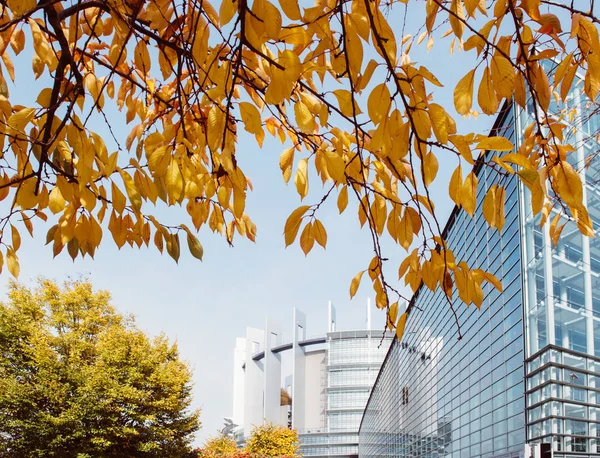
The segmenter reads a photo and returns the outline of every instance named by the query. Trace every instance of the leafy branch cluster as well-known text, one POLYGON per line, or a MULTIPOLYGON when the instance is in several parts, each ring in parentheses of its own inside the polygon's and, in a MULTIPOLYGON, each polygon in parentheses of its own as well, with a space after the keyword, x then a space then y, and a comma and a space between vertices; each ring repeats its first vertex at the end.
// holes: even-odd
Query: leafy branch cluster
MULTIPOLYGON (((594 235, 593 223, 583 203, 582 165, 572 161, 575 144, 568 100, 577 85, 594 113, 600 85, 600 46, 593 2, 562 3, 549 0, 427 0, 419 3, 406 0, 317 0, 313 5, 295 0, 223 0, 217 9, 207 0, 7 0, 1 4, 0 126, 2 151, 0 197, 10 202, 10 210, 0 221, 1 239, 10 272, 17 276, 21 225, 33 236, 33 221, 48 221, 48 211, 57 216, 46 237, 56 255, 66 247, 71 257, 94 255, 107 227, 117 245, 153 245, 178 260, 181 234, 185 235, 191 254, 201 259, 204 251, 195 233, 205 226, 232 244, 236 234, 254 241, 257 228, 244 210, 252 185, 235 158, 242 127, 261 147, 267 134, 279 139, 284 147, 279 163, 285 183, 292 179, 301 200, 309 196, 309 177, 317 177, 325 185, 321 199, 293 210, 283 229, 286 246, 297 240, 306 254, 317 244, 327 246, 327 231, 318 216, 323 204, 337 195, 338 210, 344 213, 352 198, 359 221, 371 234, 373 257, 369 265, 352 280, 349 293, 354 296, 366 271, 372 282, 378 307, 388 311, 389 324, 400 336, 411 306, 400 315, 397 302, 406 298, 390 278, 381 242, 385 236, 407 251, 397 274, 413 292, 422 284, 433 290, 441 287, 452 306, 454 291, 465 304, 482 305, 484 281, 502 289, 496 277, 453 257, 437 217, 431 192, 443 154, 444 166, 454 159, 456 167, 447 188, 453 201, 472 216, 476 207, 477 176, 470 169, 478 163, 506 177, 516 174, 531 191, 533 214, 542 214, 542 225, 555 212, 550 229, 554 241, 561 235, 561 213, 576 222, 583 235, 594 235), (430 50, 437 40, 451 40, 450 49, 473 53, 473 65, 454 88, 454 110, 461 116, 475 116, 474 97, 482 114, 496 115, 504 103, 513 101, 534 117, 518 148, 500 134, 459 133, 450 108, 435 102, 442 82, 432 71, 411 61, 411 50, 426 40, 430 50), (49 82, 33 107, 12 103, 6 79, 17 80, 13 56, 30 52, 34 75, 49 82), (154 205, 184 206, 192 225, 159 222, 150 212, 154 205), (126 139, 117 139, 111 127, 109 106, 122 111, 131 129, 126 139), (95 128, 98 118, 107 124, 118 150, 111 152, 95 128), (414 35, 405 33, 409 11, 425 15, 414 35), (394 33, 402 21, 402 35, 394 33)), ((482 207, 487 224, 501 232, 504 222, 505 188, 500 184, 489 189, 482 207)))

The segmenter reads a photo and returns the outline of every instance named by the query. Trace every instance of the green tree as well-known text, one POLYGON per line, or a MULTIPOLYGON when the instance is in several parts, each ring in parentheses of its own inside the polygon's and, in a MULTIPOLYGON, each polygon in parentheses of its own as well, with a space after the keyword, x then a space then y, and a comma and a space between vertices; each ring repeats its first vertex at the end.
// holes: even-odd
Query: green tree
POLYGON ((0 457, 22 458, 39 457, 185 457, 191 450, 190 443, 199 427, 199 412, 190 410, 191 396, 191 370, 179 357, 177 346, 161 335, 152 340, 136 327, 133 318, 121 316, 109 303, 109 292, 94 292, 90 283, 83 281, 69 281, 61 287, 50 281, 40 281, 36 290, 13 282, 9 288, 9 300, 0 305, 0 457))
POLYGON ((297 456, 299 452, 298 434, 296 430, 292 430, 285 427, 269 423, 264 425, 254 427, 248 440, 246 446, 246 450, 251 453, 268 457, 297 456))
POLYGON ((236 441, 229 437, 225 436, 222 433, 220 436, 214 437, 209 438, 205 443, 201 451, 200 455, 203 457, 208 457, 233 454, 238 451, 238 447, 236 441))

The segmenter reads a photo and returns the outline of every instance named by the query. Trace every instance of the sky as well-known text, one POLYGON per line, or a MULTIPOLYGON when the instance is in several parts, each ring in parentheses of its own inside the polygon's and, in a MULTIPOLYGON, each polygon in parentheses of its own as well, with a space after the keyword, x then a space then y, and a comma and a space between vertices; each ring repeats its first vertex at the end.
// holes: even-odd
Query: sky
MULTIPOLYGON (((19 255, 21 263, 20 281, 32 285, 39 276, 61 281, 67 278, 87 277, 97 289, 108 289, 112 294, 112 302, 120 312, 135 315, 139 327, 153 336, 162 332, 178 343, 181 357, 190 363, 194 371, 194 406, 202 409, 203 427, 197 438, 198 445, 223 426, 223 417, 231 416, 233 357, 235 338, 244 335, 246 327, 263 327, 267 315, 281 322, 290 334, 293 306, 308 314, 307 336, 326 331, 328 300, 337 307, 338 329, 352 329, 364 326, 364 307, 371 291, 366 280, 353 301, 349 299, 350 280, 367 266, 372 256, 369 232, 360 229, 353 205, 339 217, 334 198, 322 208, 319 215, 328 232, 327 250, 317 245, 306 258, 297 243, 286 249, 282 233, 286 217, 301 204, 292 181, 288 187, 284 184, 278 164, 283 145, 267 137, 261 150, 251 138, 241 137, 237 156, 242 168, 253 183, 255 189, 248 197, 246 210, 258 227, 256 243, 237 237, 231 249, 222 237, 213 235, 206 227, 199 236, 205 250, 203 262, 196 260, 184 248, 178 265, 166 254, 162 255, 154 248, 131 249, 126 245, 120 252, 113 243, 109 232, 105 230, 103 242, 94 259, 77 259, 74 263, 65 251, 53 260, 51 246, 44 246, 46 227, 38 226, 35 240, 23 233, 23 243, 19 255)), ((452 106, 452 91, 457 81, 466 73, 471 57, 463 54, 448 59, 449 39, 426 52, 424 43, 411 52, 412 59, 432 70, 446 86, 436 90, 437 102, 446 106, 451 114, 457 116, 452 106)), ((32 81, 29 61, 16 61, 17 84, 9 84, 13 103, 31 101, 48 81, 32 81)), ((438 179, 433 191, 439 218, 443 223, 452 209, 446 187, 453 169, 442 154, 438 179)), ((492 118, 459 120, 459 128, 484 131, 492 125, 492 118)), ((130 129, 116 117, 112 126, 117 138, 124 139, 130 129)), ((323 188, 313 178, 307 203, 313 203, 323 188)), ((186 221, 184 208, 175 208, 163 213, 168 217, 186 221)), ((6 271, 0 275, 0 292, 5 293, 9 277, 6 271)), ((383 324, 383 313, 374 311, 375 323, 383 324)), ((401 247, 392 247, 392 256, 402 256, 401 247)), ((409 21, 419 21, 409 10, 409 21)))

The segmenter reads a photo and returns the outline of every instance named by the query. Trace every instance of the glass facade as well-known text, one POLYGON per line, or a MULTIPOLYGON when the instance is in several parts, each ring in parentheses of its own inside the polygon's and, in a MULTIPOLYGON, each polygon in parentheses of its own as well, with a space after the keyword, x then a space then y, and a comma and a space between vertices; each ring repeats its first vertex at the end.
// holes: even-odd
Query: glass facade
POLYGON ((572 456, 571 453, 579 453, 600 454, 600 359, 558 347, 550 346, 531 357, 527 363, 527 411, 528 437, 535 441, 552 442, 554 451, 554 457, 572 456))
MULTIPOLYGON (((525 261, 524 278, 524 296, 526 304, 527 406, 527 436, 529 441, 551 443, 554 458, 600 456, 600 419, 598 406, 600 366, 600 243, 598 238, 583 237, 569 214, 556 208, 549 216, 549 221, 556 219, 558 225, 564 225, 556 246, 552 247, 548 223, 540 230, 539 219, 531 214, 529 191, 524 187, 523 224, 525 261)), ((565 141, 574 145, 575 151, 566 158, 579 173, 583 185, 583 196, 595 228, 600 227, 600 163, 596 158, 598 151, 598 114, 590 109, 590 105, 576 83, 564 102, 571 115, 563 118, 565 141)), ((523 114, 523 124, 531 122, 529 114, 523 114)))
POLYGON ((358 428, 372 387, 391 342, 391 334, 382 339, 381 331, 347 331, 327 333, 327 403, 326 428, 316 432, 300 432, 301 453, 305 456, 316 457, 338 456, 343 457, 356 457, 358 453, 358 428))
MULTIPOLYGON (((363 418, 360 430, 360 457, 439 457, 468 458, 518 455, 525 441, 525 409, 523 370, 524 361, 521 284, 521 260, 519 234, 519 211, 518 184, 514 176, 506 178, 481 167, 478 171, 477 210, 473 219, 463 211, 454 211, 446 230, 449 246, 459 258, 493 273, 503 280, 503 294, 485 284, 485 299, 479 311, 472 305, 469 309, 456 298, 453 305, 463 338, 459 341, 455 319, 443 293, 421 288, 414 299, 415 303, 401 343, 394 341, 383 365, 363 418), (506 222, 502 234, 488 227, 480 210, 487 189, 494 184, 502 184, 506 189, 506 222), (474 238, 467 238, 464 234, 474 234, 474 238)), ((513 112, 507 109, 497 131, 513 140, 514 125, 513 112)))
MULTIPOLYGON (((401 343, 393 342, 369 399, 360 427, 359 457, 416 457, 487 458, 524 456, 526 443, 550 443, 554 458, 579 458, 600 456, 600 238, 583 237, 566 209, 553 209, 544 227, 540 229, 540 217, 531 213, 531 193, 513 176, 501 176, 485 167, 475 171, 478 177, 477 208, 474 219, 456 208, 445 228, 449 246, 471 266, 490 271, 503 281, 502 294, 486 286, 484 303, 479 311, 454 300, 456 319, 442 294, 421 288, 414 297, 415 304, 401 343), (506 187, 506 225, 501 233, 487 227, 481 212, 482 198, 493 183, 506 187), (549 227, 552 220, 564 226, 555 246, 551 242, 549 227), (457 320, 463 337, 459 342, 457 320)), ((600 120, 580 91, 581 84, 575 84, 565 103, 570 115, 562 117, 565 141, 575 145, 575 151, 566 157, 580 174, 584 187, 584 199, 595 228, 600 227, 600 163, 597 159, 600 120)), ((495 135, 504 135, 519 147, 522 132, 534 120, 529 112, 509 105, 497 120, 495 135)))

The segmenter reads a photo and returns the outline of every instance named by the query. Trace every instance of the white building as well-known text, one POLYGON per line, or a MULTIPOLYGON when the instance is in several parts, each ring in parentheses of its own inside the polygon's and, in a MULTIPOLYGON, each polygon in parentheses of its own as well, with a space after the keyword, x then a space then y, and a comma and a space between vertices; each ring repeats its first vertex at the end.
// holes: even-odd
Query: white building
POLYGON ((301 311, 294 309, 291 338, 283 339, 281 325, 267 318, 264 330, 246 328, 246 338, 237 338, 234 355, 233 423, 239 426, 238 438, 247 437, 254 426, 269 422, 292 427, 299 432, 302 455, 313 457, 355 457, 358 453, 358 428, 370 392, 393 336, 380 329, 371 330, 370 303, 367 304, 366 328, 362 330, 340 331, 336 330, 336 314, 334 306, 329 302, 327 333, 312 337, 307 334, 306 317, 301 311), (291 394, 292 405, 281 406, 281 389, 291 394), (291 358, 286 364, 282 364, 282 357, 291 358))

